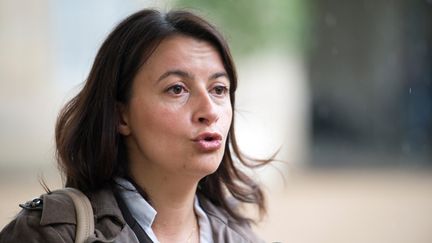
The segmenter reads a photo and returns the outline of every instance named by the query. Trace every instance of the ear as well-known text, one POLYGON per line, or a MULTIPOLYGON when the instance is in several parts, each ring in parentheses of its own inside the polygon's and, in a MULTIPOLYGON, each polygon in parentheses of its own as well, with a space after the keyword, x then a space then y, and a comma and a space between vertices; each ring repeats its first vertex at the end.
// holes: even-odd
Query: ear
POLYGON ((117 103, 117 108, 119 115, 119 120, 118 129, 119 133, 125 136, 126 136, 130 135, 131 131, 129 124, 129 116, 127 106, 121 103, 117 103))

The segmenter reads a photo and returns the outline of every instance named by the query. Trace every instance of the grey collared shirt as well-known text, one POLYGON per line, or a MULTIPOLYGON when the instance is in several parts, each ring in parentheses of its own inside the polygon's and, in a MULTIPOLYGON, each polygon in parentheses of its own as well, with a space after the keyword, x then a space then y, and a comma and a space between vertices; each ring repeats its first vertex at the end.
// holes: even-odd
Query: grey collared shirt
MULTIPOLYGON (((115 181, 119 184, 118 188, 121 196, 132 215, 154 243, 159 243, 159 242, 151 227, 155 218, 157 213, 155 209, 141 196, 133 185, 127 180, 123 178, 116 178, 115 181)), ((201 207, 199 203, 198 197, 195 196, 194 203, 194 209, 198 219, 200 238, 200 243, 213 243, 212 232, 210 222, 208 217, 201 207)))

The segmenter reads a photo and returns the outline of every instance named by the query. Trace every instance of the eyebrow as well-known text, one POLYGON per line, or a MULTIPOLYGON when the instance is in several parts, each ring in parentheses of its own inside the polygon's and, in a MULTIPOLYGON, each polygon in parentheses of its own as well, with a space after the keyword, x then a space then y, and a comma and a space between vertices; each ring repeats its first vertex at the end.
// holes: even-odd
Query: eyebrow
POLYGON ((229 75, 225 72, 218 72, 210 76, 209 80, 211 80, 216 79, 220 77, 224 77, 228 79, 229 79, 228 76, 229 75))
MULTIPOLYGON (((195 76, 185 71, 179 70, 180 69, 176 69, 174 70, 170 70, 161 75, 158 79, 157 82, 159 82, 169 76, 173 75, 178 76, 184 78, 191 79, 195 78, 193 77, 195 76)), ((210 80, 216 79, 220 77, 224 77, 228 79, 228 74, 225 72, 218 72, 213 74, 209 77, 209 81, 210 80)))
POLYGON ((158 82, 168 77, 169 76, 173 75, 178 76, 185 78, 192 79, 193 77, 193 75, 187 72, 181 70, 175 69, 177 70, 170 70, 166 72, 159 77, 157 81, 158 82))

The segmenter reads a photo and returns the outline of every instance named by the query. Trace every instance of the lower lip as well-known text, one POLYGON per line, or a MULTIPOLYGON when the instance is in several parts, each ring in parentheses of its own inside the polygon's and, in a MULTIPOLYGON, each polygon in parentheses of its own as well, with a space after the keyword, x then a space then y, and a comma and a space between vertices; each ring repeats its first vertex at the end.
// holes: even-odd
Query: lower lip
POLYGON ((195 141, 195 143, 200 151, 206 152, 210 152, 215 151, 221 148, 222 143, 221 140, 214 140, 210 141, 202 140, 198 140, 200 141, 195 141))

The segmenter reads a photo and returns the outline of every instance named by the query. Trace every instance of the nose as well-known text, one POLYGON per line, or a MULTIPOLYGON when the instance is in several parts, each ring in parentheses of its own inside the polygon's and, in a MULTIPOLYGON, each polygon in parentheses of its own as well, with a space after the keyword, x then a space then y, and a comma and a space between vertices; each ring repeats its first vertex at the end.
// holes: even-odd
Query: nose
POLYGON ((196 105, 194 106, 196 107, 193 116, 193 121, 197 123, 207 125, 207 126, 212 124, 218 120, 217 106, 207 92, 203 92, 197 96, 195 100, 196 105))

